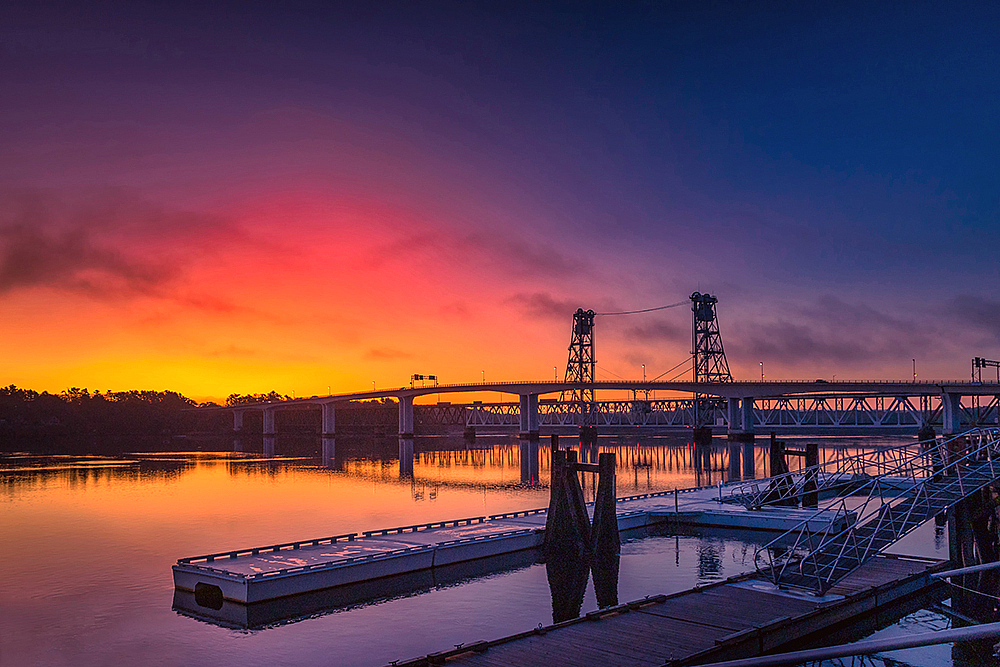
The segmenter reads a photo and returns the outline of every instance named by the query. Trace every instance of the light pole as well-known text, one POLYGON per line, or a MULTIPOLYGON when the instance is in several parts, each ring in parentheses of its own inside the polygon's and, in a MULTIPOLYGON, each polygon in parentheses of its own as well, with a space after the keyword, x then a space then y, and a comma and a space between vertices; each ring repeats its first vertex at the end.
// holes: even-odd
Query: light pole
POLYGON ((554 366, 553 368, 554 372, 554 381, 558 382, 557 367, 558 366, 554 366))
POLYGON ((482 382, 485 383, 485 371, 483 370, 481 371, 482 375, 482 382))
POLYGON ((376 389, 376 384, 374 380, 372 382, 373 387, 373 391, 377 390, 376 389))
POLYGON ((762 383, 764 380, 764 371, 763 362, 761 361, 760 360, 759 365, 760 365, 761 379, 762 383))
POLYGON ((917 376, 915 368, 915 358, 913 358, 912 361, 912 367, 913 381, 916 382, 917 376))

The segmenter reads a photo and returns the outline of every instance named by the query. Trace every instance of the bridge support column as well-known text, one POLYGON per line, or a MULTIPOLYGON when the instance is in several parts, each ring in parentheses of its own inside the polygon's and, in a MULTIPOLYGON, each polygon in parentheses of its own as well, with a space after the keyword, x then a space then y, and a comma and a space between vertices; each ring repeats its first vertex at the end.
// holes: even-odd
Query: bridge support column
POLYGON ((243 441, 242 437, 243 423, 243 410, 234 410, 233 414, 234 418, 234 427, 233 450, 235 452, 243 452, 243 441))
POLYGON ((272 408, 266 408, 262 411, 263 431, 263 456, 270 458, 275 456, 275 446, 276 438, 275 417, 276 409, 272 408))
POLYGON ((961 423, 961 395, 950 393, 943 393, 941 397, 943 426, 942 431, 944 436, 954 435, 962 432, 961 423))
POLYGON ((754 442, 755 435, 754 430, 754 416, 753 397, 745 397, 741 399, 732 398, 727 400, 729 401, 728 409, 730 422, 728 439, 741 442, 754 442), (739 404, 738 409, 736 405, 737 401, 739 404), (734 423, 739 425, 734 428, 734 423))
POLYGON ((538 398, 537 394, 520 395, 519 412, 519 424, 521 483, 536 485, 539 480, 539 429, 538 398))
POLYGON ((526 394, 520 396, 519 414, 520 420, 520 428, 519 437, 522 439, 529 439, 533 436, 534 440, 538 440, 539 429, 538 394, 526 394))
POLYGON ((409 438, 412 440, 414 433, 414 419, 413 396, 401 396, 399 399, 399 412, 398 433, 400 438, 409 438))
POLYGON ((263 435, 276 436, 275 425, 275 414, 276 410, 273 408, 265 408, 263 411, 263 435))
POLYGON ((332 403, 324 403, 322 406, 322 429, 321 434, 324 438, 328 437, 333 438, 335 435, 335 405, 332 403))

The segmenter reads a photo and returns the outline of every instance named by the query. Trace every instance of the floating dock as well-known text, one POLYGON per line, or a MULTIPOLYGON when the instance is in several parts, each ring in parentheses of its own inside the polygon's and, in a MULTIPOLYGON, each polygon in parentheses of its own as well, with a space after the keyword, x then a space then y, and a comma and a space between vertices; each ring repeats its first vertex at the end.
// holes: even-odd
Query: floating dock
MULTIPOLYGON (((198 606, 219 610, 225 602, 250 604, 388 577, 392 577, 537 548, 543 541, 547 509, 532 510, 375 530, 216 553, 181 559, 173 567, 175 590, 193 594, 198 606)), ((691 527, 717 527, 784 532, 816 514, 814 510, 779 507, 751 510, 721 501, 721 487, 713 487, 653 493, 617 499, 616 509, 620 531, 662 524, 691 527)), ((816 530, 824 530, 828 524, 813 521, 816 530)))
POLYGON ((944 589, 930 575, 945 568, 947 561, 877 556, 837 584, 823 597, 787 592, 746 574, 722 582, 667 596, 656 596, 596 611, 581 617, 493 641, 480 641, 410 660, 391 663, 398 667, 420 667, 445 664, 460 667, 495 667, 513 665, 548 667, 626 667, 676 667, 750 657, 822 643, 848 624, 916 598, 920 604, 944 589))

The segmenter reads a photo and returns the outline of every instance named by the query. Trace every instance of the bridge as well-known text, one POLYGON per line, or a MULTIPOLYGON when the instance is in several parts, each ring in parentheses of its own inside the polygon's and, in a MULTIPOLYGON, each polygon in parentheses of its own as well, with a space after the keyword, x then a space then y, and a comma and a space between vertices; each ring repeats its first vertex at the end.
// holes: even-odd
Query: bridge
POLYGON ((916 433, 939 426, 946 436, 967 428, 1000 423, 1000 363, 974 357, 972 381, 943 381, 803 380, 733 381, 724 351, 714 296, 695 292, 687 300, 646 310, 605 313, 579 309, 574 313, 565 380, 478 383, 438 385, 436 376, 413 375, 410 387, 232 406, 237 440, 243 429, 243 414, 249 410, 261 410, 266 452, 273 451, 276 412, 286 409, 321 409, 324 455, 334 447, 337 404, 388 399, 397 402, 401 460, 411 445, 418 426, 461 426, 468 432, 516 431, 524 442, 537 442, 542 429, 555 433, 579 432, 591 445, 598 431, 696 429, 696 439, 710 437, 710 428, 724 429, 730 440, 753 443, 756 430, 810 433, 860 431, 916 433), (642 313, 673 308, 691 303, 693 351, 691 357, 671 370, 690 363, 691 380, 606 380, 596 379, 595 318, 642 313), (418 400, 432 395, 473 393, 517 396, 517 401, 415 404, 418 400), (632 399, 597 400, 597 392, 621 392, 632 399), (997 367, 997 382, 982 382, 982 368, 997 367), (434 379, 434 386, 413 386, 413 379, 434 379), (672 397, 655 400, 656 392, 672 397))
POLYGON ((591 426, 600 428, 689 429, 701 424, 717 427, 734 440, 753 441, 757 429, 806 432, 885 429, 912 434, 926 426, 939 426, 947 436, 975 426, 997 424, 1000 417, 1000 383, 957 381, 752 381, 714 382, 621 380, 588 382, 531 381, 454 384, 357 392, 232 406, 235 433, 242 433, 244 412, 255 410, 263 413, 263 436, 275 437, 275 413, 285 410, 321 409, 323 438, 335 438, 337 405, 345 406, 353 401, 395 400, 398 411, 398 436, 402 439, 413 438, 418 414, 423 424, 446 424, 517 431, 522 440, 538 439, 540 431, 591 426), (628 392, 636 396, 657 392, 690 395, 686 398, 594 401, 581 413, 577 402, 545 398, 583 390, 628 392), (416 400, 427 396, 492 393, 517 396, 517 401, 417 404, 416 400))

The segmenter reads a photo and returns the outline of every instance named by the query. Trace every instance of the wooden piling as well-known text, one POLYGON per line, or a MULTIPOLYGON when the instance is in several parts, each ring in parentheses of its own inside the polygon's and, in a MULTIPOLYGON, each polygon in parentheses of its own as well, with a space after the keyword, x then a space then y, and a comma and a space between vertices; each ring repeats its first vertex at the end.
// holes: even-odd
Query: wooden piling
POLYGON ((805 450, 806 478, 804 483, 802 503, 803 507, 818 508, 818 484, 819 448, 817 443, 807 443, 805 450))

